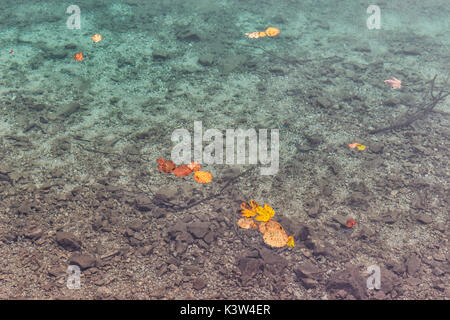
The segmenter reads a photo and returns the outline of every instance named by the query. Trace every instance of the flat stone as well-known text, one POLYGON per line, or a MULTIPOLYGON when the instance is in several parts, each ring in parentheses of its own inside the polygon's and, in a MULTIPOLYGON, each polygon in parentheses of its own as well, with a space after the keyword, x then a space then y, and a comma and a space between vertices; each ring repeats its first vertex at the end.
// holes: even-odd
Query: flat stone
POLYGON ((162 187, 155 192, 153 199, 153 203, 157 205, 166 205, 171 202, 176 198, 179 193, 176 187, 162 187))
POLYGON ((442 262, 446 260, 446 258, 444 254, 441 254, 437 253, 433 255, 433 257, 435 260, 440 261, 442 262))
POLYGON ((142 230, 144 226, 142 221, 140 220, 136 220, 132 221, 129 225, 129 228, 134 231, 138 231, 142 230))
MULTIPOLYGON (((294 233, 294 237, 295 241, 300 242, 306 241, 311 234, 311 231, 309 227, 305 225, 299 225, 296 229, 294 233)), ((287 228, 289 228, 288 226, 287 228)))
POLYGON ((427 215, 419 215, 417 218, 418 221, 424 224, 428 224, 432 223, 433 220, 432 220, 431 216, 427 215))
POLYGON ((73 254, 69 261, 70 264, 74 264, 79 266, 81 270, 84 270, 96 266, 96 259, 92 256, 85 254, 73 254))
POLYGON ((405 264, 406 264, 407 273, 412 276, 414 276, 417 272, 419 269, 421 264, 421 260, 418 258, 416 254, 412 254, 412 255, 408 257, 405 264))
POLYGON ((368 148, 370 151, 377 154, 382 153, 383 149, 384 149, 384 145, 380 143, 378 143, 372 142, 374 143, 369 143, 368 148))
POLYGON ((211 230, 212 231, 210 231, 205 235, 203 239, 207 244, 211 244, 214 241, 216 237, 215 232, 211 230))
POLYGON ((313 217, 313 218, 317 216, 320 212, 320 202, 316 200, 315 201, 311 201, 307 203, 306 207, 308 208, 307 211, 308 216, 313 217))
POLYGON ((303 278, 309 278, 316 279, 316 280, 320 278, 321 270, 316 266, 310 262, 306 261, 298 266, 294 271, 297 276, 299 280, 303 278))
POLYGON ((314 288, 318 285, 318 281, 315 280, 310 278, 300 278, 299 280, 302 285, 307 289, 310 289, 314 288))
POLYGON ((382 221, 383 221, 388 224, 392 224, 398 221, 398 218, 400 214, 400 212, 396 210, 393 210, 388 212, 382 216, 382 221))
POLYGON ((143 194, 140 194, 135 197, 135 202, 137 209, 144 212, 149 211, 151 211, 154 206, 154 205, 151 199, 147 196, 143 194))
POLYGON ((37 226, 29 226, 31 227, 27 227, 24 231, 24 236, 30 239, 35 240, 39 239, 43 234, 43 230, 41 227, 37 226))
POLYGON ((366 281, 360 274, 357 268, 351 265, 347 267, 344 271, 337 272, 331 276, 327 284, 327 290, 343 290, 348 293, 352 295, 357 299, 367 299, 366 288, 366 281))
POLYGON ((58 244, 64 248, 69 251, 75 251, 80 249, 82 244, 80 240, 73 234, 68 232, 56 232, 56 240, 58 244))
POLYGON ((189 232, 197 239, 203 238, 208 232, 209 230, 209 223, 205 222, 194 222, 196 223, 192 223, 187 226, 187 231, 189 232))
POLYGON ((206 287, 207 284, 206 283, 203 279, 199 278, 196 278, 193 283, 193 288, 196 290, 200 290, 206 287))
POLYGON ((151 211, 153 217, 157 218, 161 218, 165 216, 166 214, 166 210, 162 208, 159 207, 155 207, 152 211, 152 213, 151 211))
POLYGON ((191 276, 197 274, 201 271, 201 268, 200 268, 196 266, 190 266, 188 265, 183 267, 183 274, 186 276, 191 276))
POLYGON ((160 50, 156 50, 152 53, 152 57, 155 59, 160 60, 165 60, 169 57, 169 53, 167 51, 158 49, 160 50))
POLYGON ((326 109, 329 108, 333 105, 333 102, 327 98, 323 96, 321 96, 317 98, 316 102, 318 106, 326 109))
POLYGON ((179 233, 187 232, 187 230, 186 223, 184 223, 180 221, 178 221, 173 225, 169 227, 167 231, 170 238, 175 239, 179 233))
POLYGON ((198 63, 204 66, 211 66, 213 64, 214 60, 214 56, 211 54, 205 54, 198 57, 198 63))
POLYGON ((262 259, 264 263, 274 265, 274 264, 279 265, 279 269, 282 269, 288 265, 288 264, 287 260, 283 257, 275 253, 271 250, 267 248, 261 247, 263 248, 259 249, 259 254, 262 259))
POLYGON ((245 275, 246 276, 250 277, 262 270, 263 263, 260 259, 252 258, 246 258, 239 259, 238 266, 243 276, 245 275))

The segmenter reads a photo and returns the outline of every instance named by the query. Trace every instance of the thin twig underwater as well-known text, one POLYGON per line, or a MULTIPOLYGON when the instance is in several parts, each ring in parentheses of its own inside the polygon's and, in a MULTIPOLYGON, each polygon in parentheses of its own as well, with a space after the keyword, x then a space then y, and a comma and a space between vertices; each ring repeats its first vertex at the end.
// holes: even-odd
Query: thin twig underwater
POLYGON ((449 82, 450 72, 449 72, 442 86, 436 95, 434 93, 436 87, 436 83, 437 75, 434 76, 432 80, 431 80, 426 83, 430 83, 430 88, 429 92, 425 96, 422 103, 417 105, 418 109, 412 113, 408 115, 407 113, 402 115, 392 124, 388 126, 379 128, 377 129, 369 130, 369 134, 375 134, 388 131, 400 129, 406 127, 410 125, 418 119, 423 118, 433 110, 439 102, 444 101, 450 94, 448 87, 449 82), (428 94, 431 100, 427 102, 428 94))

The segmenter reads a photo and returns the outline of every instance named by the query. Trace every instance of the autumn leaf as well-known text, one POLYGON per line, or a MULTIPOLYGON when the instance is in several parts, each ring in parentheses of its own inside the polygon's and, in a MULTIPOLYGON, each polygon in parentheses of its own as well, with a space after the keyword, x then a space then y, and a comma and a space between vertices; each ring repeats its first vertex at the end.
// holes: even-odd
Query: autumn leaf
POLYGON ((256 215, 256 208, 259 207, 258 203, 256 201, 252 200, 250 202, 250 206, 248 203, 242 202, 241 205, 240 204, 242 210, 241 211, 243 217, 247 217, 248 218, 252 217, 256 215))
POLYGON ((258 206, 256 208, 256 213, 259 215, 254 219, 257 221, 267 222, 268 221, 274 216, 275 212, 268 204, 265 204, 264 207, 258 206))
POLYGON ((258 228, 258 225, 252 220, 254 219, 248 218, 242 218, 238 220, 238 225, 240 228, 247 229, 254 228, 258 228))
POLYGON ((288 238, 287 245, 288 246, 293 248, 295 247, 294 240, 293 236, 289 236, 288 238))
POLYGON ((263 207, 258 205, 257 201, 251 200, 249 204, 245 202, 241 202, 241 212, 243 217, 237 222, 239 227, 245 229, 258 229, 262 233, 264 242, 271 247, 276 247, 280 248, 286 246, 294 248, 295 247, 293 235, 288 237, 283 227, 277 222, 270 219, 275 215, 275 211, 267 203, 263 207), (257 213, 257 215, 254 221, 253 218, 257 213), (258 224, 255 221, 259 221, 262 223, 258 224))
POLYGON ((273 247, 284 247, 288 242, 288 237, 286 234, 285 230, 281 228, 282 229, 271 229, 264 233, 263 238, 264 242, 270 246, 273 247))

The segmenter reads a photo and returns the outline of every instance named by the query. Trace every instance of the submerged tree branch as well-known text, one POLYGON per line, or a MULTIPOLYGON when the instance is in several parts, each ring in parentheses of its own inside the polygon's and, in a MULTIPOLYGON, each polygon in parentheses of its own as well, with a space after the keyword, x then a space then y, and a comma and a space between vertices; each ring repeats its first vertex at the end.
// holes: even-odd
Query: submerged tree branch
POLYGON ((410 114, 405 114, 401 116, 391 125, 368 131, 370 134, 374 134, 398 129, 406 127, 410 125, 417 120, 424 117, 434 109, 438 103, 446 99, 446 97, 450 95, 450 91, 448 91, 448 76, 443 85, 436 95, 434 94, 436 82, 437 75, 436 74, 430 82, 430 89, 429 94, 431 98, 431 101, 425 102, 414 112, 410 114))

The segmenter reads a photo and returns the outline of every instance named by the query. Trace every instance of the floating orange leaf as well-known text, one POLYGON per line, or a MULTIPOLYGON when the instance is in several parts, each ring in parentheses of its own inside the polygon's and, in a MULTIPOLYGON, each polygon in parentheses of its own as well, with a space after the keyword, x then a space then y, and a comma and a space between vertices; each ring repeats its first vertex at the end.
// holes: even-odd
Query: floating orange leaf
POLYGON ((91 38, 93 41, 94 42, 96 43, 101 41, 102 40, 102 36, 99 34, 94 34, 91 38))
POLYGON ((176 166, 174 162, 170 160, 165 160, 162 158, 160 158, 157 160, 158 164, 158 170, 161 172, 167 173, 171 173, 175 168, 176 166))
POLYGON ((192 171, 187 165, 180 165, 173 170, 173 174, 178 177, 184 177, 189 175, 193 172, 192 171))
POLYGON ((211 182, 212 180, 212 175, 210 172, 204 171, 196 171, 194 174, 194 178, 198 183, 202 183, 202 184, 211 182))
POLYGON ((346 225, 349 229, 350 228, 357 224, 357 222, 353 219, 351 218, 347 220, 346 225))
POLYGON ((263 38, 267 36, 272 37, 273 37, 279 34, 280 32, 280 30, 276 28, 272 27, 270 27, 265 30, 267 31, 260 31, 262 32, 257 31, 249 33, 246 33, 244 34, 250 38, 263 38))
POLYGON ((356 142, 354 143, 348 145, 348 147, 353 149, 356 148, 360 151, 362 151, 366 149, 366 146, 356 142))
POLYGON ((242 210, 241 211, 242 216, 247 217, 252 217, 256 215, 256 208, 258 207, 258 203, 256 201, 252 200, 250 202, 250 206, 248 203, 242 202, 241 205, 240 204, 242 210))
POLYGON ((388 84, 394 89, 399 89, 401 88, 401 84, 402 84, 401 80, 398 79, 394 77, 391 78, 393 79, 385 80, 383 81, 388 84))
POLYGON ((268 231, 270 230, 279 229, 283 229, 281 225, 277 222, 272 220, 266 222, 262 222, 259 226, 259 231, 264 234, 268 231))
POLYGON ((288 242, 288 237, 284 229, 270 229, 272 230, 268 230, 263 236, 263 239, 265 243, 272 247, 281 247, 285 246, 288 242))
POLYGON ((191 169, 194 172, 199 170, 201 168, 201 164, 199 162, 195 161, 191 162, 188 166, 190 170, 191 169))
POLYGON ((74 57, 74 60, 77 61, 82 61, 84 57, 82 52, 78 52, 80 53, 76 53, 74 57))
POLYGON ((288 239, 288 241, 286 245, 293 248, 295 247, 294 239, 293 236, 289 236, 288 239))
POLYGON ((275 212, 267 203, 262 207, 260 206, 252 199, 249 204, 245 202, 241 202, 241 212, 243 217, 238 222, 239 227, 246 229, 254 228, 258 228, 263 235, 263 239, 265 243, 272 247, 279 247, 288 246, 294 248, 295 246, 293 236, 288 237, 284 229, 281 224, 271 219, 274 216, 275 212), (259 225, 251 218, 257 214, 259 215, 254 220, 262 221, 259 225))
POLYGON ((258 31, 250 33, 246 33, 244 34, 250 38, 259 38, 260 36, 260 35, 258 31))
POLYGON ((257 221, 267 222, 268 221, 274 216, 275 212, 268 204, 265 204, 264 207, 258 206, 256 209, 256 213, 259 215, 254 219, 257 221))
POLYGON ((258 228, 258 225, 250 218, 246 218, 244 217, 238 220, 238 225, 240 228, 247 229, 254 228, 258 228))
POLYGON ((270 27, 266 29, 265 33, 270 37, 272 37, 278 35, 280 32, 280 30, 276 28, 272 27, 270 27))

